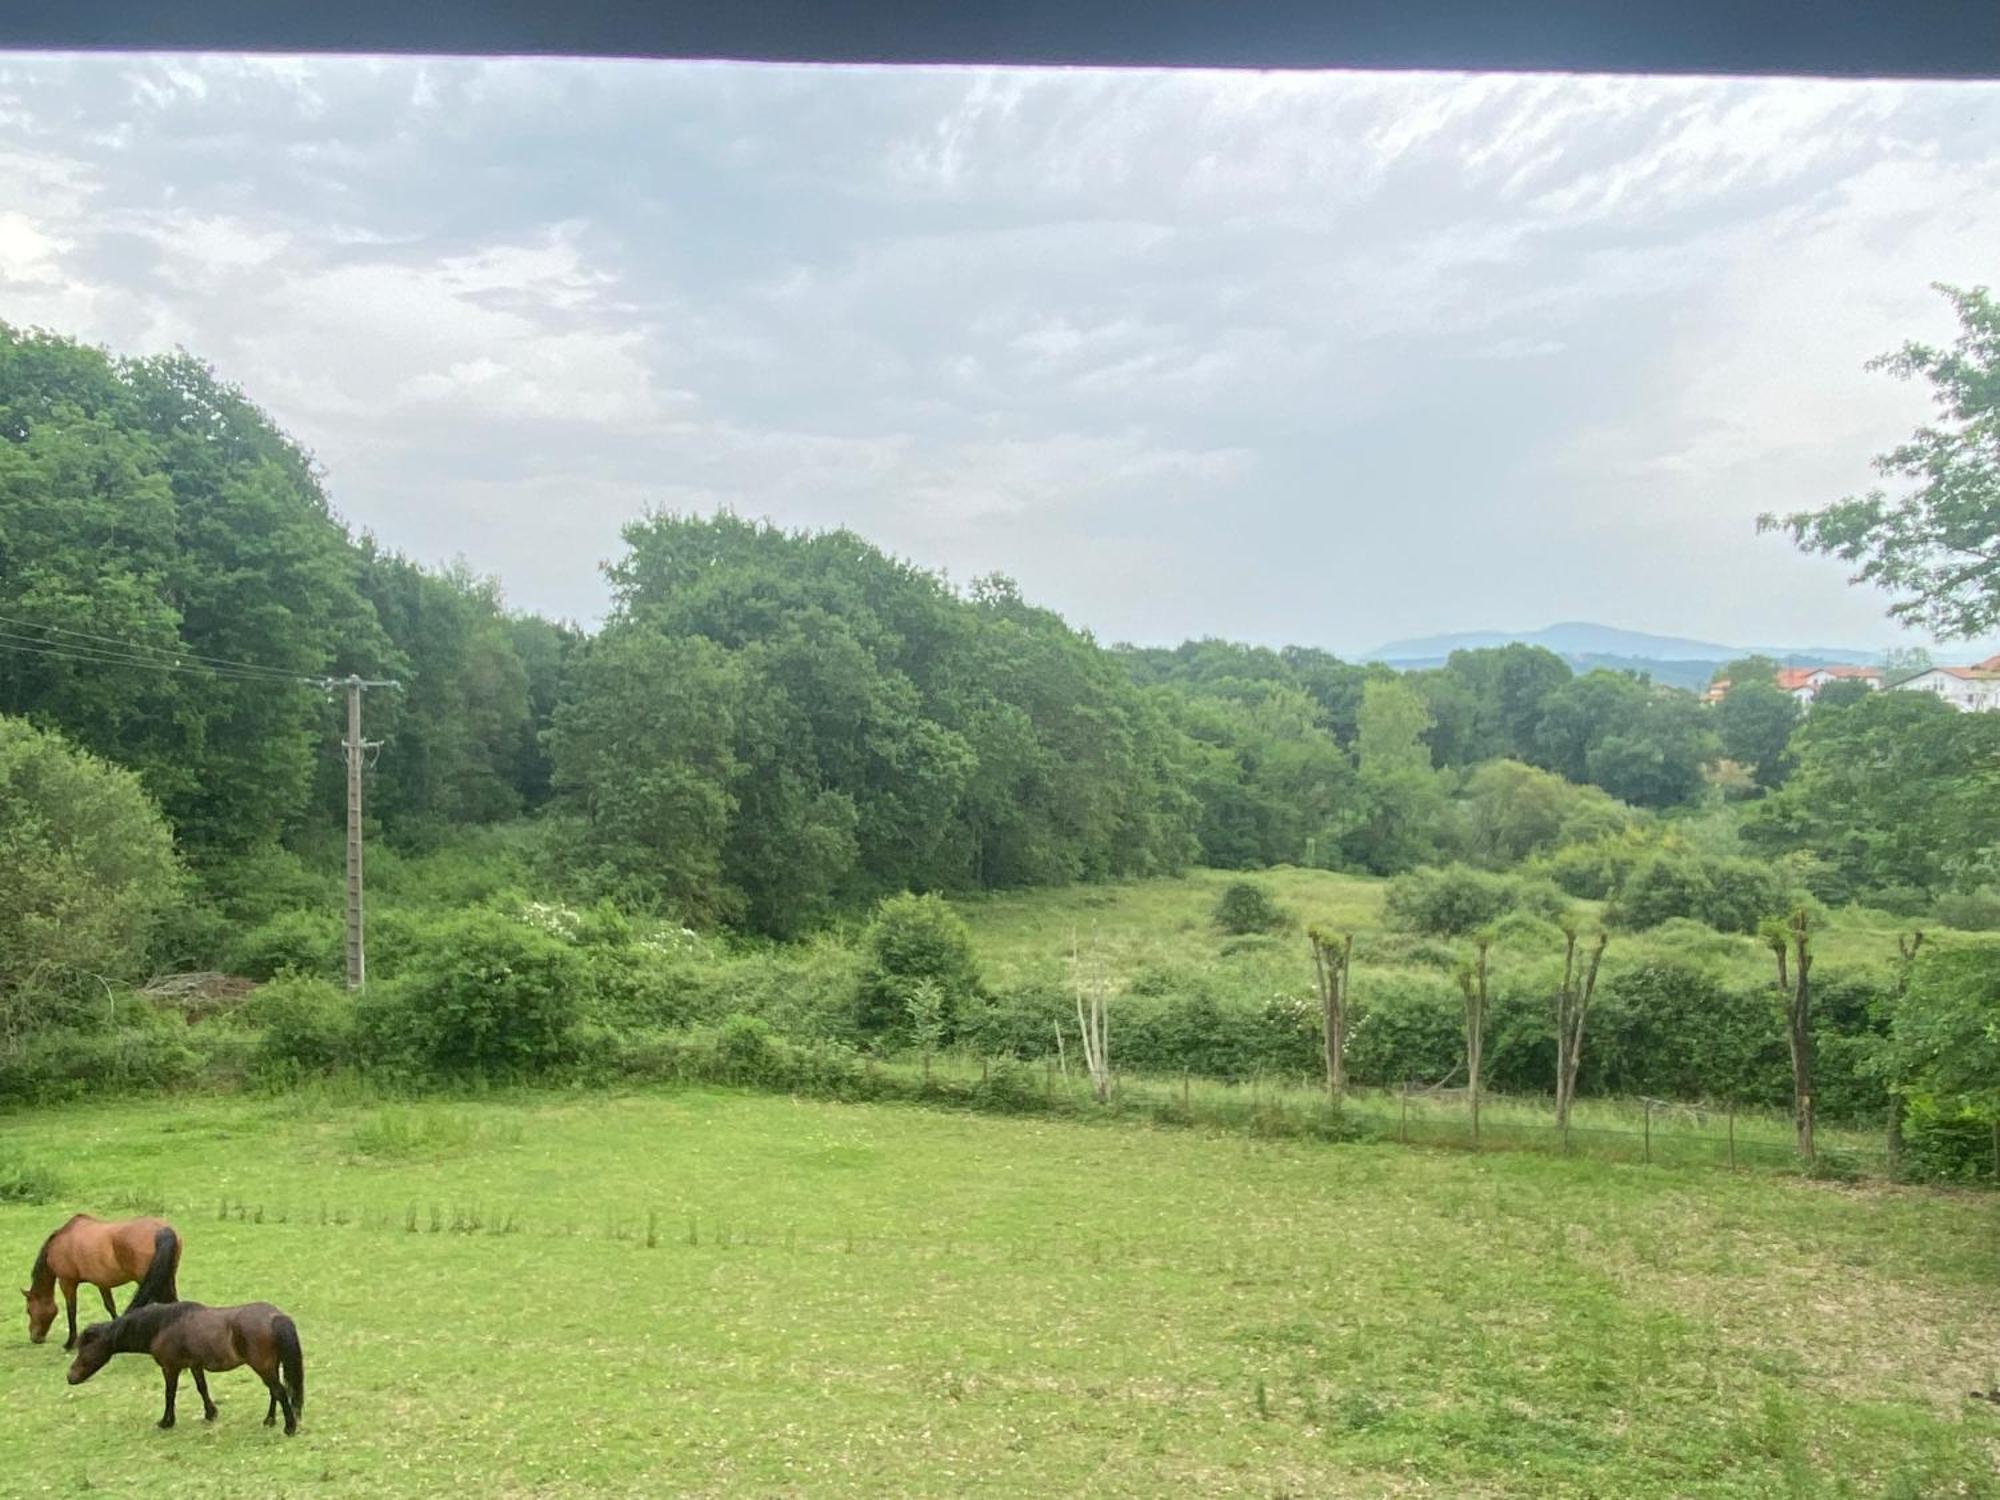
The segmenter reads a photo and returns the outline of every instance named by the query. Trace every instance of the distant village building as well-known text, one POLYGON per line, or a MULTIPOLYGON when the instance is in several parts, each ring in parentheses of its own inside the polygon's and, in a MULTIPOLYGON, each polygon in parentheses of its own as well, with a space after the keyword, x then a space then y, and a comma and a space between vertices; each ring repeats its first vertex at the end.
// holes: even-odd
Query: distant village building
POLYGON ((1934 666, 1896 683, 1897 690, 1933 693, 1960 711, 1975 712, 2000 711, 2000 655, 1973 666, 1934 666))
POLYGON ((1833 665, 1805 668, 1784 668, 1777 673, 1777 685, 1808 708, 1822 688, 1835 681, 1858 680, 1875 689, 1883 687, 1884 677, 1880 669, 1854 665, 1833 665))
MULTIPOLYGON (((1929 692, 1963 712, 2000 712, 2000 654, 1969 666, 1934 666, 1888 683, 1881 669, 1866 666, 1842 665, 1780 668, 1775 677, 1776 685, 1808 709, 1827 684, 1847 680, 1863 681, 1869 688, 1929 692)), ((1727 679, 1712 684, 1701 696, 1703 702, 1716 703, 1728 694, 1731 684, 1727 679)))
MULTIPOLYGON (((1884 686, 1884 675, 1880 669, 1866 666, 1841 664, 1824 666, 1780 668, 1775 677, 1776 685, 1808 709, 1821 689, 1834 681, 1857 680, 1876 690, 1884 686)), ((1716 703, 1727 695, 1731 684, 1726 678, 1714 683, 1700 696, 1705 703, 1716 703)))

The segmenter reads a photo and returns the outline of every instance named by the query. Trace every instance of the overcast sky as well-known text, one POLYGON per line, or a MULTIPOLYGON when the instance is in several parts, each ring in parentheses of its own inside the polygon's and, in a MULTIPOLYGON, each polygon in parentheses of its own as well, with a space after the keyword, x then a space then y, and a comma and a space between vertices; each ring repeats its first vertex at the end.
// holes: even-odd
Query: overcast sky
POLYGON ((598 567, 642 508, 731 508, 793 526, 845 526, 960 581, 998 570, 1103 638, 1161 642, 1208 634, 1360 651, 1397 636, 1576 619, 1738 643, 1884 645, 1907 640, 1840 568, 1753 533, 1758 510, 1818 505, 1870 483, 1869 458, 1925 417, 1923 392, 1860 367, 1907 336, 1948 339, 1954 324, 1928 282, 1993 283, 2000 256, 2000 86, 1395 75, 1266 75, 780 68, 726 65, 0 58, 0 316, 139 353, 185 345, 242 385, 323 461, 338 510, 399 549, 499 574, 514 604, 591 621, 607 603, 598 567))

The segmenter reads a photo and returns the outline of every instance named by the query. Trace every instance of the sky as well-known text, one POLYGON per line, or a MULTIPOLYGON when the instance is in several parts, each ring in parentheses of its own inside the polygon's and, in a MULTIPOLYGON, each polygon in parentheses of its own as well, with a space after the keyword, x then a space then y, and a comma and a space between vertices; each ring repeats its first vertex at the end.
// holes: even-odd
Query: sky
POLYGON ((846 527, 959 583, 999 571, 1103 640, 1167 643, 1205 634, 1358 653, 1397 637, 1579 620, 1739 644, 1911 645, 1843 566, 1754 531, 1757 512, 1819 506, 1874 483, 1869 460, 1928 416, 1926 392, 1862 366, 1907 338, 1948 341, 1956 325, 1931 283, 1991 284, 2000 255, 2000 85, 1491 76, 827 68, 603 62, 0 56, 0 317, 138 354, 186 347, 240 385, 316 455, 346 521, 425 562, 461 557, 501 580, 513 605, 593 622, 622 525, 648 509, 731 510, 791 527, 846 527))

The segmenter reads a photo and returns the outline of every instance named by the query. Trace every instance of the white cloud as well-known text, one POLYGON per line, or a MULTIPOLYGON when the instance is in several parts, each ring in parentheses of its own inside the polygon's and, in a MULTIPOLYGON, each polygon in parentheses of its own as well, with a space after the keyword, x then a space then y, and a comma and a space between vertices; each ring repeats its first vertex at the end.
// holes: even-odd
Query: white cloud
POLYGON ((1909 426, 1921 400, 1858 364, 1907 334, 1944 332, 1930 279, 1987 279, 2000 222, 1995 86, 1397 75, 886 71, 625 64, 196 58, 0 59, 0 312, 142 353, 179 341, 212 359, 318 451, 343 511, 425 557, 466 551, 523 602, 589 615, 604 599, 593 569, 643 502, 730 506, 797 525, 844 523, 960 578, 999 567, 1103 635, 1157 639, 1215 631, 1356 647, 1449 625, 1578 615, 1720 638, 1890 637, 1877 600, 1749 527, 1756 510, 1822 502, 1866 479, 1866 457, 1909 426))

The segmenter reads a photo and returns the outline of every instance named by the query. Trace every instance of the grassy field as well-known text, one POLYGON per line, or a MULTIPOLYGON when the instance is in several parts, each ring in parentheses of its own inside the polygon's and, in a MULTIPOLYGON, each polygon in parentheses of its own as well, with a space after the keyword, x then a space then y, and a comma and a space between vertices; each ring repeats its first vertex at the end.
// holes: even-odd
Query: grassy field
POLYGON ((1988 1197, 1371 1145, 1334 1147, 694 1092, 618 1098, 556 1095, 408 1106, 324 1097, 140 1102, 0 1118, 0 1151, 65 1174, 61 1203, 0 1205, 0 1242, 24 1274, 38 1240, 70 1210, 166 1209, 187 1235, 183 1293, 212 1302, 270 1298, 298 1317, 310 1395, 299 1438, 261 1428, 262 1390, 241 1372, 214 1381, 221 1422, 156 1432, 160 1383, 148 1361, 125 1356, 85 1387, 66 1388, 58 1350, 0 1339, 0 1486, 8 1495, 375 1496, 1154 1494, 1692 1497, 2000 1496, 2000 1409, 1965 1399, 2000 1373, 2000 1205, 1988 1197))
MULTIPOLYGON (((1005 985, 1064 972, 1074 932, 1080 945, 1090 948, 1112 978, 1125 978, 1147 964, 1216 969, 1284 992, 1310 992, 1310 958, 1300 929, 1284 933, 1267 942, 1229 943, 1210 920, 1216 900, 1229 884, 1245 879, 1267 890, 1297 923, 1357 934, 1356 965, 1365 965, 1383 936, 1383 898, 1388 882, 1380 878, 1287 867, 1250 873, 1197 869, 1177 877, 960 898, 954 903, 968 920, 988 983, 1005 985)), ((1814 948, 1822 967, 1883 967, 1896 959, 1898 938, 1915 926, 1936 927, 1858 908, 1834 912, 1818 931, 1814 948)), ((1707 933, 1701 951, 1679 955, 1715 964, 1746 982, 1769 980, 1771 957, 1751 938, 1707 933)), ((1658 951, 1662 941, 1651 933, 1614 934, 1608 962, 1616 964, 1637 951, 1658 951)), ((1601 920, 1601 903, 1575 901, 1572 908, 1587 931, 1601 920)))

